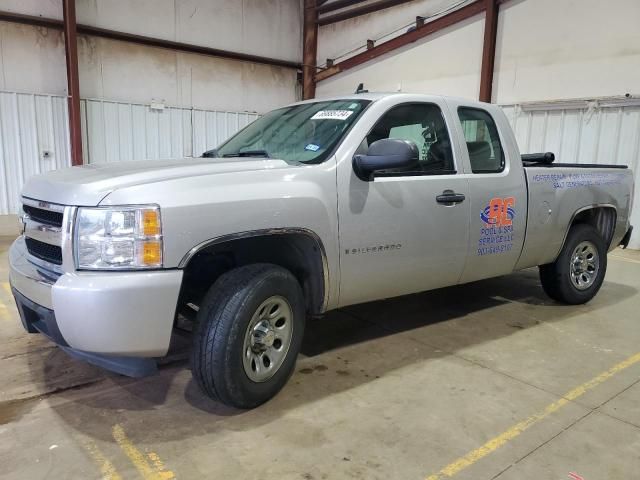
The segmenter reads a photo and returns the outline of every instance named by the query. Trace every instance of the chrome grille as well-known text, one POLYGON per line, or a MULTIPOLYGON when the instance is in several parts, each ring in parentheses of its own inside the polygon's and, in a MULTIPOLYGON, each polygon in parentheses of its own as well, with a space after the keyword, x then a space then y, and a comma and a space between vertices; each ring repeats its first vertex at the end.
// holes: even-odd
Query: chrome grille
POLYGON ((65 235, 65 212, 68 207, 23 197, 23 209, 24 213, 23 218, 25 243, 29 261, 41 268, 57 274, 64 273, 62 268, 65 264, 64 245, 68 244, 69 235, 65 235))
POLYGON ((29 218, 35 221, 43 224, 50 225, 57 227, 61 227, 63 222, 63 212, 42 209, 27 205, 23 205, 23 211, 27 214, 29 218))
POLYGON ((52 245, 27 237, 25 241, 29 254, 47 262, 57 265, 62 265, 62 252, 61 247, 52 245))

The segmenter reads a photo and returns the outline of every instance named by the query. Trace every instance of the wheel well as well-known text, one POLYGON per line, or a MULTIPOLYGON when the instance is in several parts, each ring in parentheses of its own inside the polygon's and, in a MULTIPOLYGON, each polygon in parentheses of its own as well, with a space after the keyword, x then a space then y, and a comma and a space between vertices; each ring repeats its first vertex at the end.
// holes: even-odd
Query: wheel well
POLYGON ((612 240, 615 230, 617 213, 614 207, 602 206, 598 207, 588 208, 578 212, 574 217, 570 227, 577 224, 587 224, 596 228, 602 237, 608 250, 612 240))
POLYGON ((325 293, 326 263, 324 249, 319 239, 307 233, 285 233, 277 234, 267 233, 224 241, 206 246, 190 258, 184 269, 183 285, 179 301, 180 306, 190 303, 199 305, 202 298, 212 284, 224 273, 234 268, 255 263, 272 263, 287 269, 296 277, 303 289, 307 311, 311 316, 323 313, 325 306, 325 293))

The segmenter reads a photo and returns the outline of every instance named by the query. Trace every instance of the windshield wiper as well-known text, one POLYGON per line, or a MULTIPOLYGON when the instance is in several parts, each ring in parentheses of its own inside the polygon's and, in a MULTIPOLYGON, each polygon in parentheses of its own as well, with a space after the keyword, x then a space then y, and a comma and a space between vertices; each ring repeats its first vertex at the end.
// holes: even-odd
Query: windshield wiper
POLYGON ((223 155, 223 157, 262 157, 271 158, 266 150, 249 150, 245 151, 226 154, 223 155))

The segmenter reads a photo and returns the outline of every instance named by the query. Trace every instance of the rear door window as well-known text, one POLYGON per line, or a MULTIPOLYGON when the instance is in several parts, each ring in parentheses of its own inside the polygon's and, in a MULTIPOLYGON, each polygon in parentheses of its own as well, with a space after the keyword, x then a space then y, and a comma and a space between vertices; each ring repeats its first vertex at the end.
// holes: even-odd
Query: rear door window
POLYGON ((461 122, 473 174, 474 173, 496 173, 504 170, 505 163, 505 159, 498 132, 495 122, 489 113, 481 109, 465 107, 458 108, 458 115, 461 122))

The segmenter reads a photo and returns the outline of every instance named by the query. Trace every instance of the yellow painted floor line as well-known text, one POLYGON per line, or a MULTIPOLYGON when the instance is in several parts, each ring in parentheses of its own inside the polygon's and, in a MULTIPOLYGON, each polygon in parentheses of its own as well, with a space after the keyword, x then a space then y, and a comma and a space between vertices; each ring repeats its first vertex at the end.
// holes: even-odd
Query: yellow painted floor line
POLYGON ((10 286, 9 282, 2 282, 2 285, 4 289, 7 293, 9 295, 12 297, 13 295, 10 286))
POLYGON ((95 443, 91 442, 83 442, 83 446, 89 453, 95 463, 99 466, 102 480, 122 480, 121 476, 118 472, 115 467, 105 456, 95 443))
POLYGON ((165 467, 163 462, 158 455, 154 452, 149 452, 148 451, 147 456, 150 460, 154 466, 156 470, 160 471, 164 471, 165 467))
POLYGON ((625 369, 640 362, 640 352, 616 365, 585 383, 564 394, 562 398, 552 403, 540 411, 513 426, 504 432, 493 438, 480 447, 471 451, 443 468, 438 472, 428 476, 426 480, 439 480, 452 477, 487 456, 518 436, 530 427, 544 419, 574 400, 580 397, 589 391, 625 369))
POLYGON ((10 321, 14 321, 13 316, 10 310, 5 303, 1 300, 0 301, 0 319, 3 320, 10 321))
POLYGON ((175 474, 171 471, 165 470, 162 462, 157 454, 153 452, 148 453, 149 457, 152 461, 151 465, 146 457, 134 444, 128 437, 125 431, 119 424, 113 425, 112 434, 114 439, 136 468, 145 480, 170 480, 175 479, 175 474))

